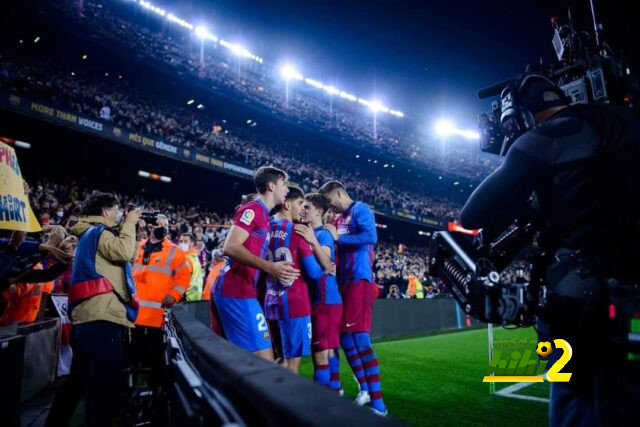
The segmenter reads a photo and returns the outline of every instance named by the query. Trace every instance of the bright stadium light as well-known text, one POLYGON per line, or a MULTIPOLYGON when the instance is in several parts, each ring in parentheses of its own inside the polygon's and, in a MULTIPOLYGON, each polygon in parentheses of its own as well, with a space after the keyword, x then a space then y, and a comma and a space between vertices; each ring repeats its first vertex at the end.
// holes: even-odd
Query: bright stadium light
POLYGON ((383 104, 378 100, 372 100, 374 101, 370 101, 369 106, 374 112, 378 112, 381 111, 387 113, 390 111, 388 107, 383 104))
POLYGON ((467 139, 474 140, 478 140, 480 139, 480 135, 477 131, 467 130, 460 130, 458 133, 462 136, 467 139))
POLYGON ((309 85, 318 89, 322 89, 323 88, 323 84, 319 81, 309 78, 305 78, 304 81, 309 85))
POLYGON ((344 91, 340 91, 339 96, 350 101, 355 102, 357 101, 357 97, 355 95, 348 93, 344 91))
POLYGON ((285 65, 280 68, 280 73, 282 77, 286 80, 303 80, 303 76, 298 72, 296 68, 291 65, 285 65))
POLYGON ((257 62, 262 63, 263 59, 257 56, 252 53, 245 47, 239 44, 230 42, 225 40, 220 39, 220 44, 228 49, 237 56, 251 59, 257 62))
POLYGON ((443 137, 447 137, 455 133, 455 126, 450 120, 444 119, 440 119, 442 120, 437 121, 434 127, 435 132, 437 136, 443 137))
POLYGON ((434 131, 437 136, 441 138, 445 138, 456 135, 456 136, 460 136, 466 139, 475 140, 479 140, 480 136, 477 131, 460 129, 455 126, 451 121, 446 119, 441 120, 437 121, 434 127, 434 131))
POLYGON ((200 25, 195 28, 195 32, 196 36, 202 40, 203 40, 209 36, 209 32, 207 28, 205 26, 201 25, 200 25))
POLYGON ((338 89, 331 85, 324 85, 323 88, 325 91, 331 95, 336 95, 340 93, 340 92, 338 89))

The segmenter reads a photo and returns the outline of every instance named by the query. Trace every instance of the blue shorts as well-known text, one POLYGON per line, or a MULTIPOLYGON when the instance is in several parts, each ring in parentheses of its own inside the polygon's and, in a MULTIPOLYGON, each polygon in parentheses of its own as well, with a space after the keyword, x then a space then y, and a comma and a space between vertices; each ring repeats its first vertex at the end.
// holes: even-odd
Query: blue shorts
POLYGON ((307 356, 311 354, 311 347, 312 327, 310 315, 286 320, 278 320, 281 336, 284 359, 290 359, 303 356, 307 356))
POLYGON ((272 345, 265 316, 259 302, 254 298, 237 298, 225 297, 218 295, 213 295, 215 304, 224 333, 228 341, 250 352, 254 352, 271 348, 272 345))

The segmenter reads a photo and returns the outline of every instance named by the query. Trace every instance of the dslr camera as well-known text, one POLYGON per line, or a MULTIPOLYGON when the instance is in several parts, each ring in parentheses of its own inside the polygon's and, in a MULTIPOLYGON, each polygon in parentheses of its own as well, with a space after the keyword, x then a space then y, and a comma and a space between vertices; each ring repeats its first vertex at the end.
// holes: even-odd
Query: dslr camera
MULTIPOLYGON (((154 224, 157 220, 158 216, 162 214, 162 212, 156 211, 154 212, 142 212, 140 218, 140 219, 145 221, 145 223, 150 224, 154 224)), ((129 204, 127 207, 126 211, 129 212, 138 208, 139 207, 133 204, 129 204)))

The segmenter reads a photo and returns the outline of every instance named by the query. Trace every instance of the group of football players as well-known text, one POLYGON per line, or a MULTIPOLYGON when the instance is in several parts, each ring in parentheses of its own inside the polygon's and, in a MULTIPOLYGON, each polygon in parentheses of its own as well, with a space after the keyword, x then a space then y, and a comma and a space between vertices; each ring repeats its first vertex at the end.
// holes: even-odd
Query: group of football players
POLYGON ((353 201, 342 184, 336 181, 327 182, 315 193, 305 194, 297 187, 288 185, 287 172, 270 166, 258 168, 254 176, 256 193, 237 208, 223 248, 227 261, 211 289, 211 326, 213 331, 236 345, 265 359, 281 361, 284 367, 298 374, 301 357, 313 354, 314 380, 336 392, 342 393, 339 372, 339 349, 340 345, 361 388, 355 402, 361 406, 368 403, 375 413, 386 416, 387 411, 382 398, 378 361, 371 344, 370 333, 373 303, 377 295, 372 266, 377 235, 374 215, 366 203, 353 201))

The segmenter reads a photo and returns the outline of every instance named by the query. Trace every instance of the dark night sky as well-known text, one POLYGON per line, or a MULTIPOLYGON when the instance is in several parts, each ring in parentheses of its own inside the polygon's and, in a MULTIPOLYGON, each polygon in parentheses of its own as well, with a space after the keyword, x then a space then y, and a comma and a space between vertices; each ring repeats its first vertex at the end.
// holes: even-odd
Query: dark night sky
MULTIPOLYGON (((429 122, 441 115, 456 116, 460 125, 473 126, 475 115, 487 105, 475 99, 475 90, 522 71, 527 63, 537 63, 541 56, 547 63, 554 58, 550 17, 557 16, 566 24, 567 6, 571 3, 574 20, 583 28, 592 28, 587 0, 445 1, 300 0, 296 1, 266 0, 191 0, 172 2, 157 2, 171 11, 173 7, 193 22, 207 22, 212 33, 233 41, 241 41, 250 49, 270 63, 291 62, 306 76, 330 83, 363 97, 373 98, 375 94, 392 108, 398 108, 419 122, 429 122)), ((637 34, 638 13, 632 14, 629 4, 620 9, 600 0, 598 6, 603 23, 616 47, 633 52, 631 41, 618 38, 622 34, 637 34)))

